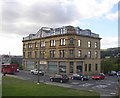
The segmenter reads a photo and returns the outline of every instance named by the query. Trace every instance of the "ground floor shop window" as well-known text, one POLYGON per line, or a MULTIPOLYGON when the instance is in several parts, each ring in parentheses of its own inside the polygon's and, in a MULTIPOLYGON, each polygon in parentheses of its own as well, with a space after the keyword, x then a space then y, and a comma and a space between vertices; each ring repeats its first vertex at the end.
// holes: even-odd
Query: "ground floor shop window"
POLYGON ((39 67, 40 70, 45 70, 45 65, 44 64, 40 64, 39 67))
POLYGON ((60 62, 59 68, 59 72, 62 73, 66 73, 66 62, 60 62))
POLYGON ((98 64, 95 64, 95 69, 97 72, 98 68, 98 64))
POLYGON ((85 64, 85 71, 87 71, 87 64, 85 64))
POLYGON ((91 71, 91 64, 89 64, 89 71, 91 71))
POLYGON ((79 73, 83 72, 82 67, 82 62, 77 62, 77 73, 79 73))
POLYGON ((57 62, 49 62, 48 65, 48 72, 55 73, 57 73, 57 62))
POLYGON ((35 62, 31 61, 27 61, 26 66, 26 70, 30 70, 34 69, 35 62))
POLYGON ((73 70, 74 62, 70 62, 70 73, 73 73, 73 70))

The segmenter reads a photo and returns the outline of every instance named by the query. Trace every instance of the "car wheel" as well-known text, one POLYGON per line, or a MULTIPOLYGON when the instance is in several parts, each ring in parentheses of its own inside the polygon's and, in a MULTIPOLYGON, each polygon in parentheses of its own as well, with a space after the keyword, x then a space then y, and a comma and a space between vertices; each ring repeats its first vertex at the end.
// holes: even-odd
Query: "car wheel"
POLYGON ((60 83, 63 83, 63 80, 60 80, 60 83))
POLYGON ((75 78, 72 77, 71 79, 73 80, 75 78))
POLYGON ((81 78, 82 82, 84 79, 85 78, 81 78))
POLYGON ((53 82, 53 79, 50 79, 51 82, 53 82))
POLYGON ((30 73, 35 74, 33 72, 30 73))

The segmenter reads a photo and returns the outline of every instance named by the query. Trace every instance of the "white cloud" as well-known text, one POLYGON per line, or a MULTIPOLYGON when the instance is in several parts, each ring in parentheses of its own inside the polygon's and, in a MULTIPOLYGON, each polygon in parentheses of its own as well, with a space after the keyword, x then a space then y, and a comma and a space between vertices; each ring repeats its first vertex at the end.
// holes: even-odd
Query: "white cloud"
POLYGON ((101 41, 101 45, 102 47, 100 48, 104 49, 109 48, 118 47, 118 37, 102 37, 101 41))
MULTIPOLYGON (((2 48, 0 48, 0 52, 4 54, 4 50, 7 54, 9 51, 7 50, 13 51, 13 50, 17 52, 14 53, 18 54, 17 51, 17 49, 20 49, 22 52, 21 44, 22 39, 19 39, 17 38, 18 36, 22 38, 23 37, 31 33, 35 33, 39 30, 41 26, 45 26, 56 27, 66 25, 72 25, 76 26, 76 24, 82 24, 80 20, 95 18, 99 18, 103 16, 105 16, 109 19, 116 19, 117 13, 110 13, 113 11, 111 11, 114 5, 118 3, 119 0, 2 0, 2 4, 1 2, 0 4, 2 7, 2 24, 0 27, 2 27, 2 31, 0 37, 0 43, 2 46, 2 48), (10 35, 16 35, 14 37, 12 36, 12 40, 10 35), (7 40, 7 41, 3 43, 3 40, 7 40), (16 46, 14 47, 9 47, 9 44, 11 46, 16 46), (10 38, 6 37, 6 35, 10 37, 10 38), (5 36, 2 35, 5 34, 5 36)), ((107 43, 102 43, 102 47, 103 46, 107 47, 107 43)), ((85 24, 83 24, 83 25, 87 25, 85 24)))
MULTIPOLYGON (((40 27, 44 25, 49 26, 60 26, 68 24, 75 24, 82 19, 87 19, 100 17, 106 15, 110 18, 116 18, 116 15, 110 14, 111 10, 115 4, 117 4, 119 0, 101 0, 103 1, 95 0, 3 0, 2 13, 2 25, 3 29, 2 30, 6 33, 10 34, 13 33, 24 34, 28 34, 27 30, 28 31, 31 30, 31 32, 34 32, 35 28, 35 26, 40 28, 40 27)), ((36 29, 38 29, 37 27, 36 29)))
POLYGON ((115 20, 119 18, 120 16, 117 14, 120 14, 120 10, 119 12, 111 13, 110 12, 107 16, 106 14, 106 17, 111 20, 115 20))
POLYGON ((19 36, 14 34, 12 35, 0 34, 0 46, 1 44, 0 50, 0 54, 9 54, 10 51, 11 55, 22 55, 22 38, 19 36))

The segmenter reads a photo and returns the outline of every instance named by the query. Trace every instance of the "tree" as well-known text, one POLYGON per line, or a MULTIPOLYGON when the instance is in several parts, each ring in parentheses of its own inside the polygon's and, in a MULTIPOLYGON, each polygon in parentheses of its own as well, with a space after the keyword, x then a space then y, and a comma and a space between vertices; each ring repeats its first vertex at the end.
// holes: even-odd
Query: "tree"
POLYGON ((101 68, 102 72, 106 74, 107 73, 109 73, 107 72, 112 70, 112 65, 111 61, 107 60, 109 59, 105 59, 101 61, 101 68))

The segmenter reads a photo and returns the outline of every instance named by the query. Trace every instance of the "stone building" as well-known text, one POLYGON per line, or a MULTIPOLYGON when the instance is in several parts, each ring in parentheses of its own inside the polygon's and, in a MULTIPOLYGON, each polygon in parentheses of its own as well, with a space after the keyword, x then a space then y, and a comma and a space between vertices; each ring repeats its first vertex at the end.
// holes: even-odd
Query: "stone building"
POLYGON ((29 34, 29 36, 23 38, 23 59, 22 63, 23 63, 24 70, 30 70, 38 67, 48 73, 62 73, 71 74, 79 72, 81 72, 85 74, 90 74, 97 73, 101 72, 100 55, 100 41, 101 39, 98 34, 92 33, 91 30, 87 29, 84 30, 78 27, 68 26, 62 26, 64 27, 56 28, 43 27, 35 34, 29 34))

